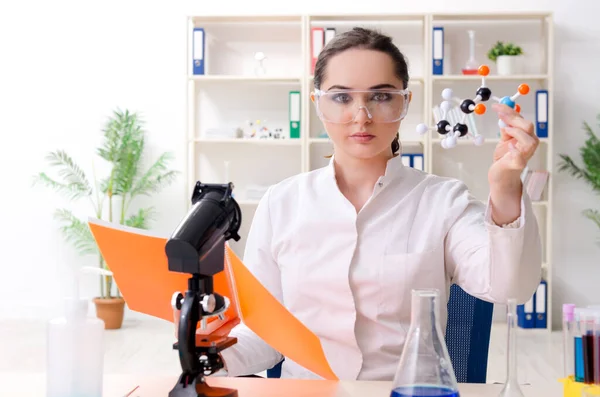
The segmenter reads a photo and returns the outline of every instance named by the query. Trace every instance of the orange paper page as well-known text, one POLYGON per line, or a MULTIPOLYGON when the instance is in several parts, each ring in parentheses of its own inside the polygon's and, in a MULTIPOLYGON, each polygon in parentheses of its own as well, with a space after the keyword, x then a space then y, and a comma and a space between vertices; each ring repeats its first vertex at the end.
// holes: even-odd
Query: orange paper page
MULTIPOLYGON (((90 218, 88 224, 99 248, 128 306, 132 310, 173 322, 174 316, 171 301, 174 293, 179 292, 185 294, 189 275, 169 271, 167 258, 164 249, 167 239, 153 236, 144 230, 132 228, 90 218)), ((203 332, 212 331, 231 322, 230 327, 239 323, 236 304, 232 301, 223 321, 213 318, 209 319, 207 329, 203 332)), ((214 287, 221 295, 230 297, 231 293, 226 272, 222 272, 214 277, 214 287)))
POLYGON ((230 267, 230 272, 234 275, 232 279, 240 314, 244 323, 271 346, 285 356, 290 358, 300 365, 329 380, 338 380, 329 365, 318 337, 306 327, 283 306, 252 274, 243 264, 232 249, 227 244, 226 249, 226 258, 230 267), (262 335, 269 335, 267 340, 262 335), (274 319, 277 323, 275 327, 273 323, 274 319))
MULTIPOLYGON (((231 305, 227 312, 225 321, 216 320, 209 325, 209 329, 197 332, 205 333, 222 334, 238 322, 240 316, 245 324, 268 344, 290 359, 328 380, 338 380, 328 363, 318 338, 286 309, 249 271, 227 244, 226 253, 225 270, 214 277, 214 288, 216 292, 230 299, 231 305)), ((169 271, 167 258, 164 250, 167 239, 151 235, 146 231, 90 218, 88 223, 98 246, 129 308, 136 311, 173 322, 174 317, 171 301, 174 292, 185 293, 190 275, 169 271)))

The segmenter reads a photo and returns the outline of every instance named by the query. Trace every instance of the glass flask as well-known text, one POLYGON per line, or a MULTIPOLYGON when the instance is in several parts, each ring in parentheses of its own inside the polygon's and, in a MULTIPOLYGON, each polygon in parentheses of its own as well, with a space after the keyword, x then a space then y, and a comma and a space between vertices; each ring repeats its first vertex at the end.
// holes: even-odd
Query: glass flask
POLYGON ((507 303, 507 326, 508 330, 507 339, 507 368, 506 381, 504 387, 498 397, 524 397, 518 383, 517 372, 517 320, 517 305, 515 299, 509 299, 507 303))
POLYGON ((400 360, 394 379, 390 397, 459 397, 457 381, 447 349, 439 318, 440 296, 439 291, 435 289, 420 289, 412 291, 411 314, 411 322, 400 360))
POLYGON ((469 45, 470 53, 469 58, 462 69, 462 73, 465 75, 477 75, 478 73, 479 64, 475 57, 475 31, 469 29, 468 33, 469 37, 469 45))

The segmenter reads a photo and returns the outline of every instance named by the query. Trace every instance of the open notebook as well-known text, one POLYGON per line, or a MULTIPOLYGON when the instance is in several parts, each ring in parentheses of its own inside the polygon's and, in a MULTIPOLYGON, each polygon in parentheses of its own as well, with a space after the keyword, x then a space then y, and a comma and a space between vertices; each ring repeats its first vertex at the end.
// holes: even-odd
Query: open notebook
MULTIPOLYGON (((224 320, 211 319, 206 330, 198 330, 204 333, 227 334, 231 328, 241 321, 272 347, 285 356, 325 379, 337 380, 336 376, 329 365, 318 337, 307 328, 282 305, 250 272, 230 247, 226 243, 225 271, 214 276, 214 291, 229 298, 231 303, 224 320)), ((169 271, 165 248, 168 238, 153 235, 146 231, 100 220, 90 217, 88 223, 97 244, 129 308, 136 311, 172 322, 174 322, 174 312, 171 306, 171 299, 174 293, 179 292, 185 293, 190 275, 169 271)))

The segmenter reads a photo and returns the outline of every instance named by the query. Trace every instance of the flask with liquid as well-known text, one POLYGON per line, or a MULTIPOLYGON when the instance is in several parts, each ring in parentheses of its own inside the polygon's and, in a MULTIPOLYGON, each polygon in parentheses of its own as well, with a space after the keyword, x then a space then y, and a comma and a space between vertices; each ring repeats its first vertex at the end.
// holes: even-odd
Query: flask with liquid
POLYGON ((469 58, 466 62, 462 70, 463 75, 477 75, 478 73, 479 64, 475 58, 475 31, 469 29, 468 33, 469 37, 469 44, 470 53, 469 58))
POLYGON ((63 315, 49 321, 47 329, 47 340, 46 397, 102 397, 103 384, 104 340, 103 342, 105 326, 102 320, 88 314, 89 300, 79 297, 78 290, 78 281, 75 281, 75 296, 64 298, 63 315))
POLYGON ((412 291, 411 316, 411 323, 397 370, 394 379, 390 397, 459 397, 459 392, 455 374, 450 360, 440 322, 440 295, 437 289, 420 289, 412 291))

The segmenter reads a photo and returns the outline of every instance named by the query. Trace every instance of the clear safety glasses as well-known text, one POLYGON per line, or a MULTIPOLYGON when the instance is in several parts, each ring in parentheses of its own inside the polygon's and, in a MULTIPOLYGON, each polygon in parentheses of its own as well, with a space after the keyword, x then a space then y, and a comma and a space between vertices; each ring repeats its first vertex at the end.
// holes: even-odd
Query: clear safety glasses
POLYGON ((360 110, 364 110, 367 116, 371 121, 381 123, 389 123, 398 121, 404 118, 407 112, 411 93, 409 90, 340 90, 324 91, 316 89, 314 92, 315 97, 314 101, 318 115, 322 120, 334 123, 349 123, 354 121, 360 110))

